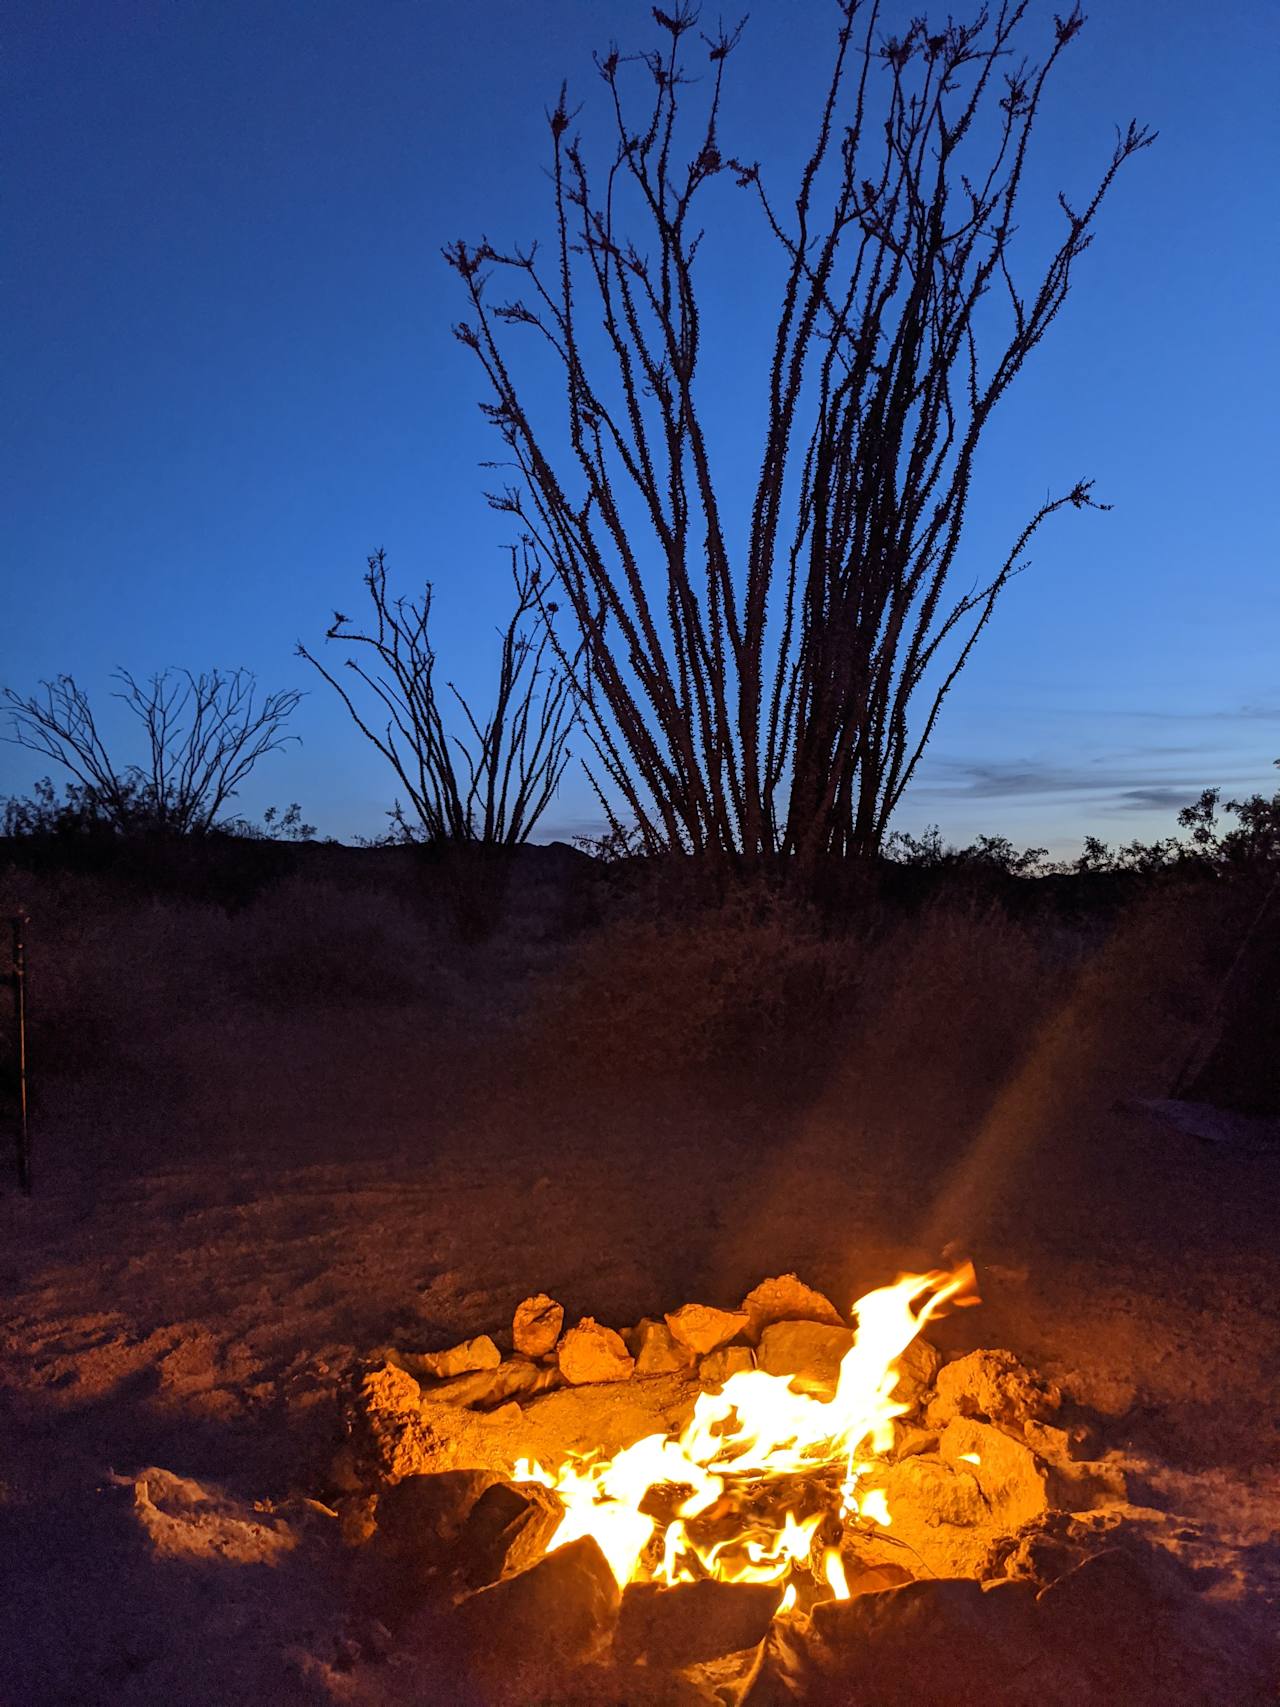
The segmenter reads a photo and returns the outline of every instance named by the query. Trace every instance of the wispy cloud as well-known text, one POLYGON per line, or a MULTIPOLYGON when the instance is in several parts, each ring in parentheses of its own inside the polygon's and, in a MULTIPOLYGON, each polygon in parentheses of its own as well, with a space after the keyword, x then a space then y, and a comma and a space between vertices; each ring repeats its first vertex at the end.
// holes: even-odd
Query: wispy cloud
POLYGON ((1144 756, 1141 750, 1073 762, 1027 758, 1006 759, 934 758, 911 790, 915 798, 959 802, 982 800, 1069 801, 1119 811, 1168 811, 1193 802, 1206 786, 1250 789, 1258 786, 1257 767, 1243 768, 1238 759, 1189 766, 1184 761, 1195 752, 1156 748, 1144 756))

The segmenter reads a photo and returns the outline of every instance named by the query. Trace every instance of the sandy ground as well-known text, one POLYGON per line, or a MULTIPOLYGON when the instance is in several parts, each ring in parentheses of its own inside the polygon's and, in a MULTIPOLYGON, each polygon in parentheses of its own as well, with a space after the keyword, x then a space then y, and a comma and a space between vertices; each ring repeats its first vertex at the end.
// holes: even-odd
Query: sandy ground
POLYGON ((1033 1051, 974 1136, 938 1128, 914 1143, 866 1130, 856 1086, 840 1076, 753 1101, 731 1085, 655 1083, 587 1096, 571 1063, 536 1083, 506 1071, 503 1045, 467 1054, 411 1010, 361 1027, 338 1010, 175 1033, 165 1058, 99 1070, 44 1093, 34 1197, 0 1196, 0 1704, 360 1700, 359 1684, 329 1672, 335 1616, 331 1581, 296 1554, 280 1564, 154 1558, 139 1532, 130 1477, 149 1464, 225 1487, 239 1499, 282 1501, 317 1490, 336 1439, 336 1387, 353 1361, 390 1342, 415 1349, 503 1326, 522 1295, 545 1288, 575 1311, 620 1324, 693 1298, 731 1305, 763 1275, 794 1269, 844 1303, 905 1267, 930 1266, 953 1238, 975 1255, 986 1301, 938 1330, 945 1346, 1007 1345, 1066 1382, 1104 1417, 1104 1443, 1149 1464, 1141 1501, 1179 1513, 1208 1580, 1246 1577, 1260 1618, 1280 1591, 1280 1315, 1273 1235, 1280 1157, 1225 1152, 1112 1108, 1110 1084, 1080 1087, 1033 1051))

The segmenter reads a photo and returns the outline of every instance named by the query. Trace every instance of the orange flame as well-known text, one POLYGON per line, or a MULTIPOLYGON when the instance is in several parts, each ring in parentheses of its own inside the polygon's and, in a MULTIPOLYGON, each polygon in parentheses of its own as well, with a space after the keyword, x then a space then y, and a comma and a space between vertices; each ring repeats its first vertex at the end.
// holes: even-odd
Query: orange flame
POLYGON ((609 1458, 571 1458, 553 1474, 532 1460, 521 1460, 513 1470, 517 1480, 536 1481, 557 1490, 566 1510, 548 1551, 586 1535, 594 1536, 619 1583, 656 1578, 670 1584, 711 1576, 726 1581, 788 1584, 779 1611, 796 1604, 793 1567, 809 1568, 837 1598, 848 1598, 849 1590, 839 1548, 825 1544, 814 1572, 810 1562, 823 1513, 802 1517, 788 1510, 779 1521, 753 1511, 730 1536, 711 1543, 697 1541, 688 1526, 727 1496, 778 1478, 814 1474, 842 1465, 840 1516, 885 1527, 892 1521, 883 1490, 861 1485, 893 1441, 893 1419, 909 1408, 893 1398, 899 1358, 926 1323, 952 1301, 976 1302, 976 1279, 970 1263, 955 1270, 906 1276, 859 1299, 852 1308, 858 1325, 855 1342, 841 1362, 835 1394, 827 1401, 792 1389, 791 1378, 753 1369, 730 1376, 719 1393, 700 1393, 690 1420, 679 1435, 651 1434, 609 1458), (662 1488, 679 1497, 655 1547, 660 1520, 642 1508, 662 1488))

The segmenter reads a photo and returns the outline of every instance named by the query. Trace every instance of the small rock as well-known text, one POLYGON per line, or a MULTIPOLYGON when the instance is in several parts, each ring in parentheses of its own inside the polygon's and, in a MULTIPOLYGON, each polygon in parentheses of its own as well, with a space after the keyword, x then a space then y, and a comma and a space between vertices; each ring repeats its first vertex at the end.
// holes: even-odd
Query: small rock
POLYGON ((478 1370, 443 1381, 424 1389, 423 1397, 429 1400, 484 1409, 517 1398, 532 1396, 556 1386, 561 1378, 556 1368, 538 1364, 523 1356, 501 1361, 497 1367, 478 1370))
POLYGON ((677 1342, 667 1324, 646 1318, 641 1321, 633 1331, 631 1347, 634 1353, 636 1374, 643 1376, 678 1372, 691 1368, 694 1355, 687 1346, 677 1342))
POLYGON ((1063 1511, 1049 1511, 1014 1535, 1009 1536, 993 1550, 989 1561, 991 1568, 1000 1570, 1011 1579, 1028 1581, 1041 1588, 1055 1582, 1106 1545, 1105 1535, 1063 1511))
POLYGON ((436 1379, 444 1379, 476 1371, 496 1369, 501 1361, 501 1355, 494 1341, 487 1335, 481 1335, 442 1351, 402 1357, 402 1362, 416 1374, 420 1374, 436 1379))
POLYGON ((722 1385, 734 1375, 751 1370, 756 1366, 755 1355, 750 1346, 730 1345, 719 1348, 701 1359, 699 1366, 699 1378, 706 1385, 722 1385))
POLYGON ((854 1344, 854 1335, 849 1329, 805 1320, 788 1320, 773 1323, 765 1328, 761 1336, 756 1356, 757 1366, 775 1376, 792 1376, 791 1387, 826 1400, 834 1394, 838 1381, 841 1361, 854 1344))
POLYGON ((377 1528, 377 1508, 379 1496, 373 1493, 356 1492, 345 1495, 338 1503, 339 1531, 343 1544, 348 1547, 355 1548, 362 1546, 372 1538, 377 1528))
POLYGON ((691 1302, 675 1312, 667 1313, 665 1317, 666 1324, 674 1338, 698 1355, 705 1355, 735 1337, 748 1325, 749 1317, 745 1310, 727 1311, 691 1302))
POLYGON ((978 1417, 1004 1427, 1020 1428, 1028 1419, 1041 1421, 1054 1417, 1061 1405, 1060 1389, 1033 1376, 1010 1351, 1004 1350, 978 1350, 941 1367, 936 1377, 936 1395, 927 1408, 929 1426, 941 1428, 954 1417, 978 1417))
POLYGON ((749 1319, 745 1334, 754 1344, 767 1326, 775 1322, 784 1320, 817 1322, 839 1327, 845 1325, 839 1313, 827 1298, 799 1280, 794 1273, 766 1279, 748 1293, 740 1306, 749 1319))
POLYGON ((565 1380, 573 1385, 629 1380, 634 1372, 634 1361, 617 1333, 590 1317, 585 1317, 561 1339, 557 1351, 558 1368, 565 1380))
POLYGON ((456 1553, 461 1576, 474 1587, 484 1586, 512 1573, 530 1568, 542 1558, 564 1515, 563 1503, 555 1492, 537 1483, 515 1484, 495 1481, 477 1499, 458 1537, 456 1553))
POLYGON ((782 1597, 782 1585, 735 1583, 707 1580, 670 1586, 657 1583, 632 1583, 624 1590, 613 1651, 621 1661, 671 1669, 687 1667, 757 1645, 765 1636, 782 1597))
POLYGON ((897 1379, 893 1396, 895 1401, 915 1409, 934 1385, 942 1363, 941 1353, 929 1341, 917 1336, 902 1353, 897 1364, 897 1379))
POLYGON ((473 1672, 498 1679, 508 1700, 544 1699, 527 1687, 554 1666, 580 1663, 605 1644, 617 1619, 621 1593, 604 1556, 594 1538, 583 1537, 544 1556, 536 1565, 480 1590, 462 1602, 452 1619, 448 1636, 467 1653, 473 1672))
POLYGON ((892 1451, 894 1459, 899 1460, 936 1450, 939 1437, 933 1432, 904 1424, 902 1419, 895 1419, 894 1425, 895 1437, 892 1451))
POLYGON ((564 1314, 563 1307, 544 1292, 525 1298, 518 1306, 513 1317, 513 1343, 515 1351, 529 1358, 538 1358, 550 1355, 554 1350, 562 1331, 564 1314))

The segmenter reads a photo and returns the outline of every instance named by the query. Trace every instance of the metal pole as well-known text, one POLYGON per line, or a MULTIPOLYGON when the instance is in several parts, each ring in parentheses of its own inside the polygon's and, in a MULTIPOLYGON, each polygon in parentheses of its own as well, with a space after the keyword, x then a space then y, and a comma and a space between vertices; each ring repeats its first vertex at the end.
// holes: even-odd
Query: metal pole
POLYGON ((13 964, 12 977, 16 1029, 18 1120, 17 1147, 17 1165, 19 1184, 24 1193, 30 1195, 32 1188, 27 1082, 26 1043, 26 952, 25 935, 26 915, 20 912, 12 917, 13 964))

